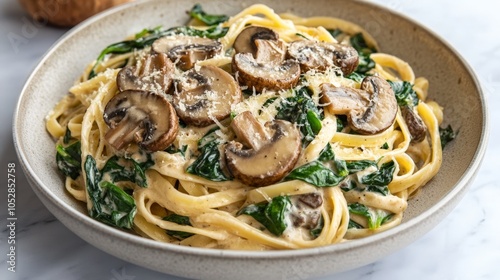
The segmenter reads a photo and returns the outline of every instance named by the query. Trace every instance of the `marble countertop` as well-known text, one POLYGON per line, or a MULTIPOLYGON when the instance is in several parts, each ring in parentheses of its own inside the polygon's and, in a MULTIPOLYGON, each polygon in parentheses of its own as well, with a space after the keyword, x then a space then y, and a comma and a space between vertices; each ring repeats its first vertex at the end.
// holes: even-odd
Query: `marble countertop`
MULTIPOLYGON (((474 69, 484 89, 490 108, 490 143, 480 171, 470 190, 452 213, 435 228, 410 245, 376 262, 353 270, 323 278, 321 279, 408 279, 498 279, 498 267, 500 259, 500 225, 498 217, 497 200, 500 195, 500 182, 495 177, 496 172, 493 167, 497 165, 500 157, 500 144, 496 140, 500 133, 500 111, 494 109, 500 103, 500 44, 498 11, 500 7, 500 2, 489 0, 444 0, 440 1, 426 0, 419 1, 375 0, 381 4, 406 15, 421 23, 434 31, 455 47, 474 69)), ((8 251, 7 204, 6 187, 2 191, 0 213, 2 228, 0 236, 0 279, 112 279, 116 280, 149 279, 180 279, 143 268, 116 258, 88 244, 67 229, 45 208, 32 191, 24 177, 17 174, 17 215, 18 219, 16 231, 17 261, 15 273, 9 272, 6 264, 8 251)), ((0 107, 0 151, 2 168, 6 168, 11 161, 19 166, 16 172, 22 172, 14 149, 12 137, 12 116, 19 94, 26 79, 37 63, 54 42, 68 30, 33 23, 15 0, 1 0, 0 5, 0 60, 3 65, 0 69, 1 100, 0 107)))

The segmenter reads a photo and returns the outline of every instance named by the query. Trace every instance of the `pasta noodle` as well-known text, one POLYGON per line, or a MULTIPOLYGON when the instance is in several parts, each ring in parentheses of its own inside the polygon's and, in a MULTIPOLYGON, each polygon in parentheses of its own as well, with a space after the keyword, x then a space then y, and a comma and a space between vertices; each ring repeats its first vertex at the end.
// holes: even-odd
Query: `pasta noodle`
MULTIPOLYGON (((130 141, 121 146, 111 141, 110 130, 115 124, 108 110, 118 95, 125 91, 120 83, 125 69, 132 69, 128 77, 148 70, 149 60, 157 52, 155 43, 117 53, 108 53, 88 66, 76 83, 47 116, 46 129, 57 142, 57 165, 66 176, 65 187, 74 198, 86 203, 90 216, 113 226, 132 230, 146 238, 187 246, 251 250, 294 249, 323 246, 372 235, 400 224, 409 199, 437 174, 442 160, 439 126, 443 120, 442 106, 427 99, 429 84, 425 77, 417 77, 408 63, 392 55, 379 52, 375 39, 361 27, 345 20, 328 17, 303 18, 292 14, 278 14, 265 5, 254 5, 209 27, 198 19, 179 36, 200 36, 189 33, 225 30, 223 36, 205 41, 220 47, 216 54, 198 58, 189 66, 184 57, 168 60, 172 69, 169 91, 162 91, 157 72, 147 78, 155 80, 147 90, 141 82, 134 82, 169 104, 176 103, 175 94, 186 86, 182 82, 191 78, 201 83, 192 73, 213 73, 222 70, 238 85, 225 97, 212 99, 209 91, 203 92, 202 107, 217 110, 209 104, 232 102, 230 116, 218 117, 209 114, 209 120, 194 122, 181 114, 191 105, 177 104, 172 118, 181 118, 180 125, 170 123, 170 129, 177 129, 168 146, 158 150, 137 140, 144 130, 157 128, 136 126, 130 133, 130 141), (292 42, 317 44, 300 50, 300 56, 318 46, 356 48, 356 72, 344 73, 344 66, 327 59, 328 69, 306 69, 300 64, 300 75, 291 87, 261 89, 245 81, 242 70, 235 72, 238 36, 246 31, 250 25, 273 31, 276 38, 255 37, 255 45, 271 44, 276 51, 256 54, 271 57, 280 56, 282 61, 293 61, 292 42), (336 98, 325 99, 329 88, 343 93, 342 98, 359 94, 357 106, 364 102, 361 98, 372 91, 381 96, 367 106, 383 106, 375 102, 385 102, 375 86, 371 89, 367 80, 378 79, 396 94, 398 87, 409 86, 402 101, 393 95, 394 108, 393 121, 379 131, 370 131, 356 127, 354 113, 335 111, 336 98), (294 150, 292 141, 278 149, 295 154, 288 169, 277 179, 268 174, 258 179, 232 169, 246 165, 240 160, 235 168, 230 162, 230 146, 238 141, 247 150, 258 150, 276 140, 293 138, 293 131, 300 131, 300 140, 294 150), (201 171, 195 169, 204 155, 210 163, 201 171), (272 135, 271 127, 293 130, 272 135), (291 120, 285 116, 285 106, 292 106, 291 120), (423 138, 415 135, 415 125, 424 130, 423 138), (237 121, 250 125, 237 132, 237 121), (366 71, 359 71, 362 62, 372 66, 366 71), (363 51, 355 47, 358 38, 362 38, 363 51), (262 140, 263 144, 254 139, 243 141, 244 135, 262 140), (244 93, 236 97, 232 96, 241 89, 244 93), (300 91, 308 93, 298 99, 300 91), (309 107, 292 107, 299 103, 309 107), (241 119, 250 114, 253 118, 241 119), (211 148, 212 154, 205 154, 211 148)), ((139 40, 160 34, 160 28, 128 40, 139 40)), ((275 167, 250 164, 252 171, 275 167)), ((166 33, 156 40, 180 35, 178 31, 174 34, 166 33)), ((146 116, 129 116, 144 121, 146 116)), ((190 45, 197 52, 200 45, 190 45)))

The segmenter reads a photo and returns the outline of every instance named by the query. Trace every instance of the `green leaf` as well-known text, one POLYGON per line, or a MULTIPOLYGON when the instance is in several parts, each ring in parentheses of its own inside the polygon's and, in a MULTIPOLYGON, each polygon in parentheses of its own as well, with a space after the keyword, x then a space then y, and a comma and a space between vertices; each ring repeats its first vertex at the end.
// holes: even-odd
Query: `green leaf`
POLYGON ((348 180, 348 184, 344 184, 342 185, 341 186, 342 191, 346 192, 356 189, 358 187, 356 182, 353 180, 348 180))
POLYGON ((125 181, 129 181, 138 185, 141 187, 147 187, 147 181, 146 177, 145 172, 150 167, 154 165, 154 162, 149 154, 147 154, 147 160, 144 162, 138 162, 131 158, 121 158, 117 156, 114 156, 109 159, 101 171, 102 174, 108 174, 113 182, 125 181))
POLYGON ((335 29, 327 29, 327 30, 332 36, 332 37, 336 38, 340 35, 344 33, 343 32, 341 29, 337 28, 335 29))
POLYGON ((86 180, 86 187, 89 198, 92 203, 89 213, 90 217, 107 224, 117 227, 130 229, 133 225, 133 220, 136 213, 136 206, 133 197, 112 183, 105 181, 101 182, 102 176, 97 167, 94 159, 91 155, 87 155, 84 165, 86 180))
POLYGON ((309 90, 305 87, 299 87, 293 90, 295 96, 289 97, 282 101, 278 107, 278 112, 276 116, 276 119, 286 120, 296 124, 299 128, 301 132, 303 146, 307 146, 315 137, 321 128, 321 120, 323 119, 323 115, 315 104, 310 95, 309 90))
POLYGON ((97 213, 96 219, 100 220, 108 224, 122 228, 126 228, 128 229, 132 228, 134 217, 136 213, 136 206, 133 197, 117 186, 107 181, 100 182, 103 192, 100 202, 101 207, 104 211, 97 213))
POLYGON ((288 226, 286 217, 291 209, 291 202, 288 196, 278 196, 274 197, 270 203, 267 202, 249 205, 238 212, 237 215, 246 214, 252 217, 264 226, 268 231, 277 236, 281 236, 284 231, 288 226))
POLYGON ((171 154, 179 153, 184 157, 185 157, 185 153, 188 147, 187 145, 184 145, 179 148, 177 148, 173 145, 170 145, 165 151, 171 154))
POLYGON ((355 33, 350 39, 351 46, 357 50, 359 58, 359 62, 357 67, 355 71, 358 75, 352 73, 352 79, 359 79, 369 71, 375 67, 375 63, 370 57, 371 53, 377 52, 376 48, 369 47, 362 33, 355 33))
POLYGON ((359 224, 351 220, 349 220, 348 227, 348 229, 362 229, 363 227, 359 224))
POLYGON ((386 142, 379 148, 382 149, 387 149, 385 150, 389 149, 389 146, 387 142, 386 142))
MULTIPOLYGON (((352 73, 344 77, 350 79, 358 83, 361 83, 366 76, 365 74, 362 74, 358 72, 352 72, 352 73)), ((361 71, 365 71, 362 73, 365 73, 372 69, 374 66, 372 68, 372 65, 367 65, 363 67, 361 67, 361 71)), ((365 57, 364 59, 366 59, 365 57)), ((365 61, 364 63, 366 63, 365 61)))
POLYGON ((74 179, 78 178, 81 172, 81 145, 80 141, 78 141, 66 147, 59 145, 56 146, 56 162, 59 170, 66 176, 68 176, 74 179))
POLYGON ((215 133, 219 128, 217 127, 209 131, 203 138, 199 140, 198 145, 198 150, 200 151, 200 155, 196 159, 186 170, 189 173, 203 177, 212 181, 226 181, 232 178, 226 176, 222 169, 221 162, 221 155, 219 150, 219 146, 222 142, 215 133))
POLYGON ((382 186, 378 186, 370 185, 366 187, 366 191, 368 191, 378 193, 385 196, 389 194, 389 190, 387 185, 382 186))
POLYGON ((442 149, 451 141, 455 139, 458 133, 455 133, 452 128, 451 125, 449 125, 445 128, 443 128, 439 127, 439 132, 440 136, 441 144, 442 149))
POLYGON ((318 115, 316 114, 315 110, 308 110, 307 113, 307 120, 309 123, 314 134, 317 135, 321 129, 322 128, 322 124, 320 119, 318 115))
POLYGON ((369 160, 362 160, 358 161, 350 161, 346 163, 346 166, 349 172, 349 174, 353 174, 366 169, 367 168, 371 166, 377 167, 377 163, 375 161, 369 160))
POLYGON ((193 6, 193 8, 189 11, 189 15, 193 18, 197 19, 209 26, 215 25, 226 21, 230 18, 226 15, 216 15, 208 14, 203 10, 201 4, 197 4, 193 6))
POLYGON ((312 161, 295 169, 289 174, 285 178, 285 180, 294 180, 294 179, 303 181, 318 187, 330 187, 337 186, 345 177, 338 175, 333 171, 318 161, 312 161))
POLYGON ((71 135, 71 131, 67 128, 65 134, 63 138, 63 144, 67 144, 65 145, 69 144, 70 141, 72 137, 71 135))
POLYGON ((345 119, 341 118, 343 116, 337 116, 337 121, 336 119, 337 127, 336 132, 340 132, 345 128, 347 123, 347 119, 343 120, 345 119))
POLYGON ((335 155, 330 143, 327 143, 327 144, 320 153, 319 156, 318 160, 322 162, 331 161, 335 159, 335 155))
POLYGON ((351 213, 359 215, 364 217, 367 218, 368 224, 369 229, 373 230, 379 228, 383 223, 388 221, 392 216, 392 214, 387 214, 385 211, 379 210, 370 209, 366 206, 362 204, 358 203, 348 204, 348 208, 351 213))
POLYGON ((391 86, 394 92, 397 101, 399 106, 411 106, 409 107, 417 106, 419 101, 418 97, 416 93, 413 89, 413 88, 412 84, 406 81, 392 81, 388 80, 388 82, 391 86))
POLYGON ((359 58, 359 62, 357 67, 354 71, 360 75, 360 77, 355 77, 359 79, 362 75, 366 76, 368 72, 374 68, 375 68, 375 63, 370 57, 370 53, 358 52, 359 58))
POLYGON ((95 68, 103 61, 107 54, 122 54, 134 51, 135 50, 139 50, 152 45, 158 38, 180 34, 191 36, 204 37, 214 39, 224 37, 229 28, 218 26, 211 27, 205 30, 201 30, 186 26, 179 26, 164 30, 157 29, 149 30, 152 32, 145 35, 139 33, 139 38, 132 40, 128 40, 115 43, 108 46, 101 52, 96 60, 96 62, 90 71, 88 79, 90 79, 96 76, 95 68))
MULTIPOLYGON (((189 217, 180 215, 178 215, 174 213, 167 216, 162 219, 168 221, 181 225, 186 225, 191 226, 190 222, 189 217)), ((166 230, 166 233, 171 236, 180 240, 182 240, 189 237, 194 235, 194 234, 182 231, 166 230)))
POLYGON ((361 52, 366 54, 370 54, 378 51, 375 48, 371 47, 369 47, 362 33, 357 33, 352 36, 351 36, 350 40, 351 46, 357 50, 359 54, 359 52, 361 52))
POLYGON ((392 181, 394 172, 396 167, 394 161, 390 161, 383 164, 377 171, 367 175, 361 178, 361 183, 366 185, 379 186, 381 187, 386 186, 392 181))

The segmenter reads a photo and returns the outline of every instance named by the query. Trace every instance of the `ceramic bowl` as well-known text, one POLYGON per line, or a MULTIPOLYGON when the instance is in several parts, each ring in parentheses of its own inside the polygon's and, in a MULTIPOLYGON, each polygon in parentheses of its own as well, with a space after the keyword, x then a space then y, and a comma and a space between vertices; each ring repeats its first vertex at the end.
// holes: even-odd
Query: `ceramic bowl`
MULTIPOLYGON (((404 16, 367 2, 331 0, 305 1, 301 0, 259 1, 270 6, 278 12, 291 12, 303 16, 334 16, 357 23, 373 35, 378 42, 382 51, 398 56, 411 64, 417 75, 428 77, 430 84, 430 97, 445 107, 445 122, 460 130, 459 137, 445 148, 442 167, 438 175, 424 187, 420 194, 410 202, 402 224, 385 232, 366 238, 319 248, 297 250, 256 252, 191 248, 157 242, 109 227, 88 217, 85 207, 66 192, 54 160, 54 142, 45 130, 44 117, 67 91, 89 62, 93 60, 104 47, 146 27, 183 25, 187 19, 185 11, 191 8, 199 0, 177 1, 153 1, 133 2, 104 12, 84 22, 73 29, 55 44, 38 65, 28 80, 20 97, 14 118, 14 138, 18 156, 33 189, 43 203, 60 221, 81 238, 106 252, 130 262, 165 273, 193 278, 216 279, 229 279, 302 278, 330 274, 358 267, 375 261, 411 243, 434 227, 451 211, 466 192, 478 170, 485 151, 487 135, 487 115, 484 97, 472 70, 456 51, 435 34, 404 16)), ((202 2, 206 11, 233 15, 256 0, 248 0, 244 2, 215 0, 202 2)))

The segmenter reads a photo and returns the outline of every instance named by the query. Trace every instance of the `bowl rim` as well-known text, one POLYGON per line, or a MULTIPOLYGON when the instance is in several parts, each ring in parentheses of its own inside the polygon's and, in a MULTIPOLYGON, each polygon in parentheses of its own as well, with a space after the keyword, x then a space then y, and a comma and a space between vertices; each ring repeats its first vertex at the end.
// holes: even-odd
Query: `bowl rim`
POLYGON ((371 236, 342 243, 333 244, 321 247, 287 250, 255 251, 196 248, 161 242, 130 233, 101 223, 91 218, 87 215, 68 205, 59 197, 50 191, 34 172, 22 147, 19 127, 22 102, 27 94, 29 85, 45 63, 58 48, 86 27, 107 17, 125 10, 131 9, 136 6, 145 5, 150 2, 160 2, 156 0, 141 0, 126 3, 109 9, 86 20, 69 30, 54 43, 45 53, 31 72, 25 82, 14 111, 12 127, 14 147, 25 175, 37 195, 42 195, 58 208, 80 222, 100 233, 127 242, 131 242, 154 249, 160 249, 168 252, 214 258, 253 259, 284 259, 308 256, 315 256, 351 250, 395 236, 398 232, 410 230, 414 226, 423 222, 468 187, 469 183, 474 177, 482 162, 487 146, 489 135, 489 117, 486 96, 474 70, 455 48, 442 37, 427 27, 398 11, 393 10, 376 3, 359 0, 354 0, 357 4, 373 7, 403 19, 416 26, 449 51, 465 69, 473 82, 473 85, 477 90, 483 113, 482 117, 483 125, 477 148, 470 163, 463 174, 453 188, 447 193, 435 204, 420 214, 391 229, 371 236))

